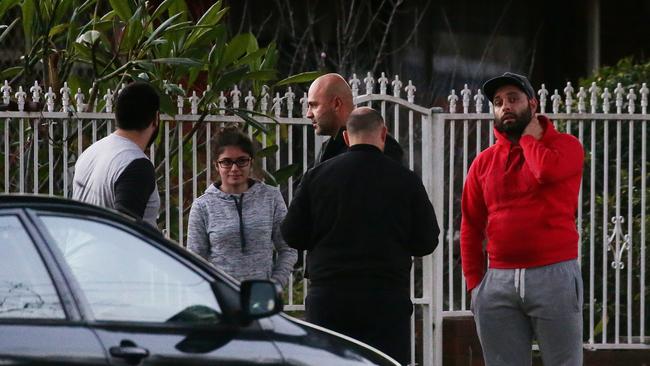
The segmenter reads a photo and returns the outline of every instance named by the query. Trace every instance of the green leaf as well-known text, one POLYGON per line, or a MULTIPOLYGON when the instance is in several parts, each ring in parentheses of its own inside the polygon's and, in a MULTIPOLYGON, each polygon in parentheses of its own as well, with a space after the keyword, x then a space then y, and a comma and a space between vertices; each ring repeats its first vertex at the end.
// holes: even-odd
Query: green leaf
POLYGON ((21 0, 3 0, 1 1, 0 2, 0 19, 3 19, 6 12, 10 9, 17 5, 20 1, 21 0))
POLYGON ((0 80, 4 80, 7 79, 12 78, 18 74, 24 68, 21 66, 16 66, 14 67, 10 67, 1 71, 0 74, 0 80))
POLYGON ((22 5, 22 9, 23 29, 26 47, 27 50, 31 49, 32 39, 32 33, 33 25, 36 19, 36 14, 34 0, 24 0, 22 5))
POLYGON ((281 168, 275 172, 273 174, 274 180, 280 184, 287 182, 290 177, 294 176, 297 171, 299 170, 300 166, 301 165, 295 164, 291 164, 281 168))
POLYGON ((266 81, 273 80, 277 79, 277 70, 259 70, 257 71, 253 71, 246 74, 244 79, 249 80, 262 81, 266 81))
POLYGON ((73 4, 73 0, 60 0, 55 12, 52 24, 59 24, 66 20, 70 17, 70 13, 73 4))
POLYGON ((59 24, 51 28, 48 35, 50 38, 55 36, 56 35, 65 31, 70 25, 69 23, 62 23, 64 24, 59 24))
POLYGON ((235 65, 247 64, 251 64, 255 61, 259 61, 264 54, 266 53, 266 49, 259 49, 250 53, 249 53, 235 62, 235 65))
POLYGON ((236 35, 228 44, 227 44, 220 64, 222 67, 226 67, 231 64, 236 60, 243 56, 246 52, 249 44, 254 38, 253 34, 247 33, 236 35))
POLYGON ((2 27, 7 28, 1 33, 0 34, 0 42, 1 44, 8 35, 9 35, 13 28, 17 25, 20 20, 20 18, 16 18, 9 26, 2 25, 4 26, 0 26, 0 29, 4 28, 2 27))
POLYGON ((112 8, 123 21, 128 21, 133 15, 133 11, 130 5, 131 0, 108 0, 112 8))
POLYGON ((160 94, 160 111, 165 114, 172 116, 176 114, 177 112, 176 104, 169 95, 162 94, 161 96, 160 94))
POLYGON ((179 85, 171 83, 165 83, 163 86, 163 92, 171 96, 185 95, 185 92, 179 85))
POLYGON ((276 143, 260 150, 255 154, 255 157, 260 159, 262 158, 266 158, 273 157, 276 152, 278 151, 279 147, 276 143))
POLYGON ((203 63, 197 60, 188 58, 175 58, 172 57, 168 58, 160 58, 151 60, 152 62, 162 64, 175 65, 179 65, 193 67, 201 66, 204 64, 203 63))
MULTIPOLYGON (((199 20, 196 24, 198 26, 213 26, 217 24, 222 18, 228 10, 229 8, 221 9, 221 1, 217 1, 216 3, 209 8, 206 12, 199 20)), ((206 28, 196 28, 188 37, 185 46, 185 48, 191 47, 200 36, 206 32, 206 28)))
POLYGON ((175 15, 171 17, 158 26, 151 34, 142 46, 142 48, 146 48, 150 46, 159 35, 161 34, 168 28, 173 24, 173 22, 181 16, 181 14, 175 14, 175 15))
POLYGON ((244 66, 223 73, 214 83, 213 88, 217 90, 222 90, 228 88, 242 80, 248 71, 248 66, 244 66))
POLYGON ((284 79, 275 84, 275 86, 280 86, 290 84, 294 84, 310 82, 318 77, 323 75, 324 73, 320 71, 309 71, 311 72, 306 72, 294 75, 284 79))
POLYGON ((236 115, 241 118, 246 122, 246 125, 250 125, 257 129, 257 130, 268 133, 268 129, 262 124, 253 118, 252 118, 248 112, 248 111, 236 109, 228 109, 231 111, 236 115))
POLYGON ((138 7, 138 8, 134 14, 129 20, 127 25, 124 30, 123 37, 120 43, 120 50, 129 51, 133 49, 137 42, 142 36, 143 32, 142 17, 142 7, 138 7))
POLYGON ((151 17, 154 20, 159 18, 164 12, 168 10, 171 5, 178 0, 164 0, 164 1, 160 3, 160 4, 153 13, 151 17))
POLYGON ((189 10, 186 3, 186 0, 173 0, 168 9, 168 13, 169 17, 176 15, 181 15, 180 20, 183 21, 187 21, 188 19, 189 10))

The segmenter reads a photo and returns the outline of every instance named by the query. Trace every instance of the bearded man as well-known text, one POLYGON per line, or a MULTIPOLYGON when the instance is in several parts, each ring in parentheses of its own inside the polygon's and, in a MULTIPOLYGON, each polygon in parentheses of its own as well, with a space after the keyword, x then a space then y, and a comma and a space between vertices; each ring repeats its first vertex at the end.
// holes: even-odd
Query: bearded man
POLYGON ((583 283, 577 258, 579 239, 575 219, 583 165, 584 152, 580 143, 574 136, 556 131, 551 121, 544 116, 535 114, 538 105, 534 90, 525 76, 507 72, 501 76, 488 80, 483 86, 484 92, 494 106, 496 143, 478 155, 469 169, 462 197, 461 250, 463 272, 471 295, 471 305, 486 365, 531 365, 532 343, 536 337, 545 365, 582 365, 582 326, 583 283))
POLYGON ((157 226, 156 222, 159 214, 160 202, 154 166, 145 153, 158 136, 159 126, 159 97, 156 91, 150 84, 143 82, 135 82, 126 86, 118 96, 115 106, 116 131, 91 145, 76 160, 73 182, 73 199, 100 206, 115 209, 139 218, 153 226, 157 226))

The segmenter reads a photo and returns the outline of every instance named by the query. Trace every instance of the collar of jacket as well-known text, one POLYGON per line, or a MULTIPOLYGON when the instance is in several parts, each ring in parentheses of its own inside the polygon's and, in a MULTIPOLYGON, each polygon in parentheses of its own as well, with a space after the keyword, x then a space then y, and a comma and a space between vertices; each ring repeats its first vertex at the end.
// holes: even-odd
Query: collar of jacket
POLYGON ((382 153, 382 152, 377 146, 369 144, 357 144, 350 146, 349 150, 350 152, 359 151, 366 151, 382 153))
MULTIPOLYGON (((545 116, 541 115, 537 115, 540 124, 544 131, 541 140, 544 140, 558 134, 557 129, 556 131, 551 120, 545 116)), ((497 145, 502 145, 505 147, 509 148, 513 145, 517 145, 519 144, 514 144, 509 140, 507 136, 499 131, 494 126, 494 133, 497 138, 497 145)))
MULTIPOLYGON (((220 198, 225 200, 232 201, 232 196, 237 196, 238 198, 242 194, 235 194, 223 192, 219 187, 221 183, 214 183, 207 188, 205 193, 209 193, 216 194, 220 198)), ((253 179, 248 179, 249 187, 247 191, 242 193, 248 197, 253 195, 259 191, 262 185, 257 181, 253 179)))

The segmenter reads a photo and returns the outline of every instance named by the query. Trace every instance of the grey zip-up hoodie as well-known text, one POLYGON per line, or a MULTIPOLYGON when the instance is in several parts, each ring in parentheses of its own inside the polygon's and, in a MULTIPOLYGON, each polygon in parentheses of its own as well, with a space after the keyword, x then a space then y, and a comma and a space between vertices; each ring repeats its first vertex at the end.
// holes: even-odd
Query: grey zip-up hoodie
POLYGON ((199 255, 240 281, 248 279, 275 279, 285 288, 288 284, 290 273, 297 259, 297 251, 289 247, 281 237, 280 226, 287 212, 286 206, 279 189, 257 181, 251 181, 248 191, 241 194, 231 194, 223 192, 213 184, 206 189, 205 193, 194 201, 191 208, 188 225, 187 249, 199 255), (274 264, 273 255, 273 249, 278 253, 274 264))

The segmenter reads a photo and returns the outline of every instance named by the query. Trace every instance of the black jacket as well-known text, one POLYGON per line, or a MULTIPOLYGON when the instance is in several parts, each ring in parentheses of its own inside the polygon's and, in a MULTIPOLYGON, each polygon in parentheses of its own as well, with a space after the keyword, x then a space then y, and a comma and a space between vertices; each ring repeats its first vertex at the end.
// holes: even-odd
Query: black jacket
POLYGON ((354 145, 345 153, 318 165, 306 173, 292 201, 281 229, 286 242, 293 248, 308 250, 307 267, 312 286, 347 286, 369 288, 391 288, 408 291, 411 256, 422 256, 431 253, 437 245, 439 230, 434 211, 420 178, 413 172, 386 156, 377 148, 371 145, 354 145))
MULTIPOLYGON (((345 142, 343 136, 343 132, 346 128, 340 128, 336 135, 323 142, 319 155, 316 160, 316 164, 321 163, 345 152, 348 151, 348 147, 345 142)), ((387 135, 384 150, 384 154, 403 164, 403 150, 399 143, 390 135, 387 135)))

